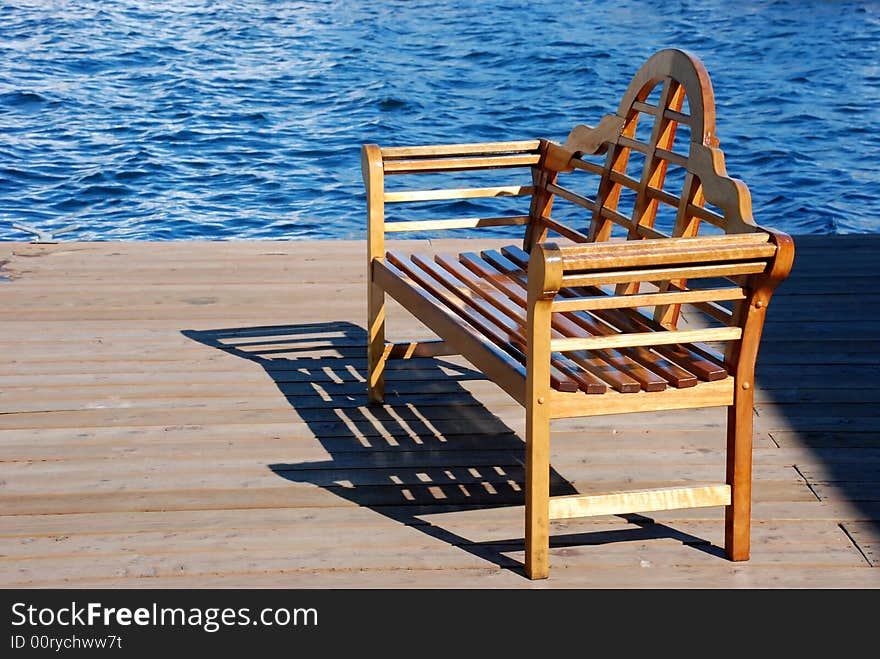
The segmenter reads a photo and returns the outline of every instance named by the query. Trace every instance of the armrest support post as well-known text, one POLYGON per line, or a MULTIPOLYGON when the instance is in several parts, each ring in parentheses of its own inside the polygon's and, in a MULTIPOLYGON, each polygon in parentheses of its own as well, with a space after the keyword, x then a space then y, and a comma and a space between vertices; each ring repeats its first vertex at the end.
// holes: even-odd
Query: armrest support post
POLYGON ((529 263, 527 297, 527 370, 525 403, 526 413, 526 498, 525 569, 528 576, 533 579, 548 578, 549 572, 550 437, 551 401, 550 373, 551 367, 551 353, 550 349, 552 302, 561 285, 563 266, 559 248, 554 243, 538 243, 533 249, 529 263))

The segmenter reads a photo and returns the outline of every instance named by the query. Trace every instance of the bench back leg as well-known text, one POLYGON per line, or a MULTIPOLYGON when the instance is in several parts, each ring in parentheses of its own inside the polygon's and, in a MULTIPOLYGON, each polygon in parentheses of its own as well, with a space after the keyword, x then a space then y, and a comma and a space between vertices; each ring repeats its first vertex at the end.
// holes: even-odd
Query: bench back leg
POLYGON ((368 399, 370 403, 384 403, 385 332, 385 295, 383 290, 372 282, 371 272, 368 276, 367 329, 367 371, 368 399))
POLYGON ((367 320, 367 376, 368 398, 370 403, 384 403, 385 327, 385 294, 383 289, 373 282, 373 260, 384 260, 384 177, 381 150, 377 145, 365 145, 362 150, 362 169, 367 195, 367 320))

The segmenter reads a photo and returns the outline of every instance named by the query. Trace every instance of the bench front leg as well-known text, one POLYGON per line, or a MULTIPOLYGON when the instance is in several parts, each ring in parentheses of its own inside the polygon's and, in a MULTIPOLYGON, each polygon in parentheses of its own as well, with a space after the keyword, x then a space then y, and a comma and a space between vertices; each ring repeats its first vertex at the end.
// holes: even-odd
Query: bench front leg
POLYGON ((385 294, 383 289, 374 282, 373 273, 373 262, 377 260, 384 261, 384 167, 380 148, 376 145, 365 145, 362 150, 362 170, 367 196, 367 218, 368 222, 367 243, 367 374, 368 399, 370 403, 384 403, 385 332, 385 294))
POLYGON ((558 249, 552 243, 536 244, 531 257, 528 272, 527 345, 526 424, 525 572, 530 579, 543 579, 549 577, 550 432, 551 305, 561 283, 562 261, 558 249))
POLYGON ((738 303, 735 310, 735 324, 742 328, 742 341, 729 343, 724 359, 729 371, 735 374, 734 403, 728 408, 727 425, 727 482, 731 489, 731 502, 725 512, 725 552, 730 561, 744 561, 749 559, 750 552, 752 457, 755 374, 755 366, 768 305, 775 288, 789 275, 794 257, 794 243, 788 235, 768 229, 777 251, 768 272, 755 277, 748 287, 750 291, 747 299, 738 303))

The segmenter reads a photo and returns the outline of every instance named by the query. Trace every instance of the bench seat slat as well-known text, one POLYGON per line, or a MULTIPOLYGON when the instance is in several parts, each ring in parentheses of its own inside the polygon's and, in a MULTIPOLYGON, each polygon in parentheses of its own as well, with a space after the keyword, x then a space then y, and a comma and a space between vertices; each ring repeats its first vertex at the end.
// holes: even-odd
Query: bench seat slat
MULTIPOLYGON (((464 301, 481 309, 486 309, 487 304, 495 309, 489 313, 503 313, 515 326, 516 346, 524 355, 526 351, 526 320, 524 310, 491 286, 475 278, 464 268, 455 269, 441 266, 439 257, 437 263, 422 255, 413 255, 412 259, 419 267, 428 272, 438 281, 444 284, 464 301)), ((574 380, 582 391, 589 393, 604 393, 606 389, 603 383, 585 373, 567 356, 560 353, 551 354, 551 365, 564 375, 574 380)))
MULTIPOLYGON (((622 393, 631 393, 640 390, 639 382, 604 362, 600 359, 587 353, 578 353, 566 356, 577 364, 576 365, 622 393)), ((474 273, 488 282, 519 306, 525 324, 525 317, 524 290, 518 291, 512 282, 501 274, 492 270, 486 263, 474 255, 464 254, 459 256, 463 265, 474 273)))
MULTIPOLYGON (((484 334, 496 345, 507 352, 522 364, 526 363, 523 349, 526 340, 519 332, 518 327, 508 319, 491 308, 481 307, 466 303, 450 292, 444 285, 404 256, 393 252, 388 252, 387 256, 390 262, 427 290, 432 295, 484 334)), ((561 391, 573 392, 578 390, 577 384, 564 373, 551 369, 551 386, 561 391)))
MULTIPOLYGON (((643 347, 616 349, 612 351, 661 376, 674 387, 679 388, 694 386, 698 381, 696 373, 670 361, 656 352, 643 347)), ((610 336, 619 334, 619 330, 598 314, 553 314, 559 318, 559 322, 565 322, 570 329, 566 335, 572 338, 590 336, 610 336)), ((490 258, 511 277, 525 276, 524 268, 528 254, 516 247, 504 247, 501 251, 510 258, 506 262, 487 252, 486 256, 490 258)), ((661 390, 655 385, 645 387, 646 391, 661 390)))
POLYGON ((437 299, 427 294, 424 289, 397 268, 380 260, 374 260, 371 267, 374 282, 411 312, 429 324, 447 343, 490 378, 521 405, 525 403, 525 368, 473 328, 455 315, 437 299))
MULTIPOLYGON (((610 385, 613 389, 622 393, 633 393, 641 390, 639 381, 602 359, 603 355, 583 352, 566 355, 581 367, 610 385)), ((526 291, 508 278, 491 268, 491 266, 475 254, 460 254, 462 264, 479 276, 484 277, 523 308, 525 314, 525 301, 526 291)))
MULTIPOLYGON (((609 382, 614 389, 623 393, 634 393, 643 388, 647 391, 658 391, 667 387, 667 381, 617 350, 596 350, 584 351, 567 355, 584 367, 609 382)), ((527 294, 526 289, 519 283, 507 276, 503 270, 505 266, 502 255, 497 252, 484 252, 481 259, 475 255, 461 254, 462 262, 480 275, 487 277, 525 309, 527 294)), ((551 319, 553 327, 559 335, 566 337, 583 336, 583 331, 562 316, 551 319)), ((594 327, 595 332, 601 331, 599 327, 594 327)))
MULTIPOLYGON (((497 288, 489 284, 466 268, 453 256, 438 255, 435 259, 438 264, 456 277, 467 286, 480 294, 492 303, 504 308, 519 324, 522 332, 526 332, 526 322, 525 309, 514 302, 497 288)), ((572 363, 572 356, 567 356, 556 352, 553 356, 554 360, 565 359, 563 364, 557 364, 560 368, 564 368, 579 384, 584 392, 590 394, 601 394, 607 391, 607 384, 601 379, 595 376, 591 370, 585 370, 576 362, 572 363)))
MULTIPOLYGON (((560 392, 606 393, 609 387, 620 394, 659 392, 669 387, 681 389, 726 378, 728 374, 720 358, 708 347, 679 341, 694 337, 716 336, 709 330, 673 333, 633 307, 556 311, 551 316, 551 345, 558 348, 551 355, 551 387, 560 392)), ((428 306, 434 314, 441 308, 446 316, 446 328, 455 327, 452 333, 480 337, 478 359, 484 359, 485 343, 491 344, 495 362, 501 354, 519 378, 524 376, 526 359, 527 253, 514 245, 497 250, 431 257, 390 252, 386 254, 387 263, 378 262, 377 269, 400 280, 395 290, 385 289, 406 306, 428 306), (415 298, 420 296, 426 301, 419 303, 415 298)), ((607 299, 610 307, 616 297, 595 286, 565 287, 559 293, 559 301, 589 297, 597 301, 607 299)), ((645 240, 647 249, 625 246, 626 258, 661 252, 655 241, 645 240)), ((752 249, 759 241, 736 239, 730 249, 752 249)), ((613 245, 596 245, 600 258, 615 250, 613 245)), ((696 250, 705 249, 696 238, 693 244, 696 250)), ((735 338, 731 327, 723 337, 735 338)))
MULTIPOLYGON (((675 368, 686 374, 692 374, 707 382, 725 378, 728 374, 720 358, 713 359, 704 352, 694 350, 694 346, 688 346, 673 344, 652 347, 651 354, 656 353, 665 358, 675 368)), ((601 320, 619 332, 636 332, 652 330, 659 331, 664 328, 634 309, 622 309, 592 310, 589 314, 601 320)), ((517 246, 502 247, 502 252, 521 269, 519 275, 524 277, 529 255, 517 246)), ((580 289, 562 289, 559 296, 571 298, 587 296, 601 296, 612 297, 599 288, 592 287, 580 289)), ((580 324, 587 315, 582 312, 567 312, 566 316, 580 324)), ((639 355, 643 354, 644 348, 630 348, 625 351, 635 351, 639 355)))

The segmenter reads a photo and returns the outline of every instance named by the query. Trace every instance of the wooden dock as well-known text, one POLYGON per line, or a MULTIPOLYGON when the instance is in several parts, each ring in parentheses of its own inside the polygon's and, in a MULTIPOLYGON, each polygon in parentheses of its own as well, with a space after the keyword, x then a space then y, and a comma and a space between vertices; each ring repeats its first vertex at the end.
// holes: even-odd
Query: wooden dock
MULTIPOLYGON (((550 580, 530 583, 522 574, 522 408, 457 358, 407 360, 392 365, 383 409, 364 405, 364 244, 360 242, 229 242, 0 244, 0 586, 5 587, 675 587, 880 587, 880 432, 880 300, 871 287, 880 277, 880 236, 800 237, 794 271, 772 302, 758 370, 752 560, 735 564, 722 558, 723 509, 709 508, 553 523, 550 580)), ((724 409, 564 420, 554 424, 552 461, 554 494, 716 482, 723 477, 724 409)), ((392 309, 388 336, 396 340, 426 338, 418 323, 392 309)), ((421 241, 421 249, 457 251, 460 241, 421 241)))

